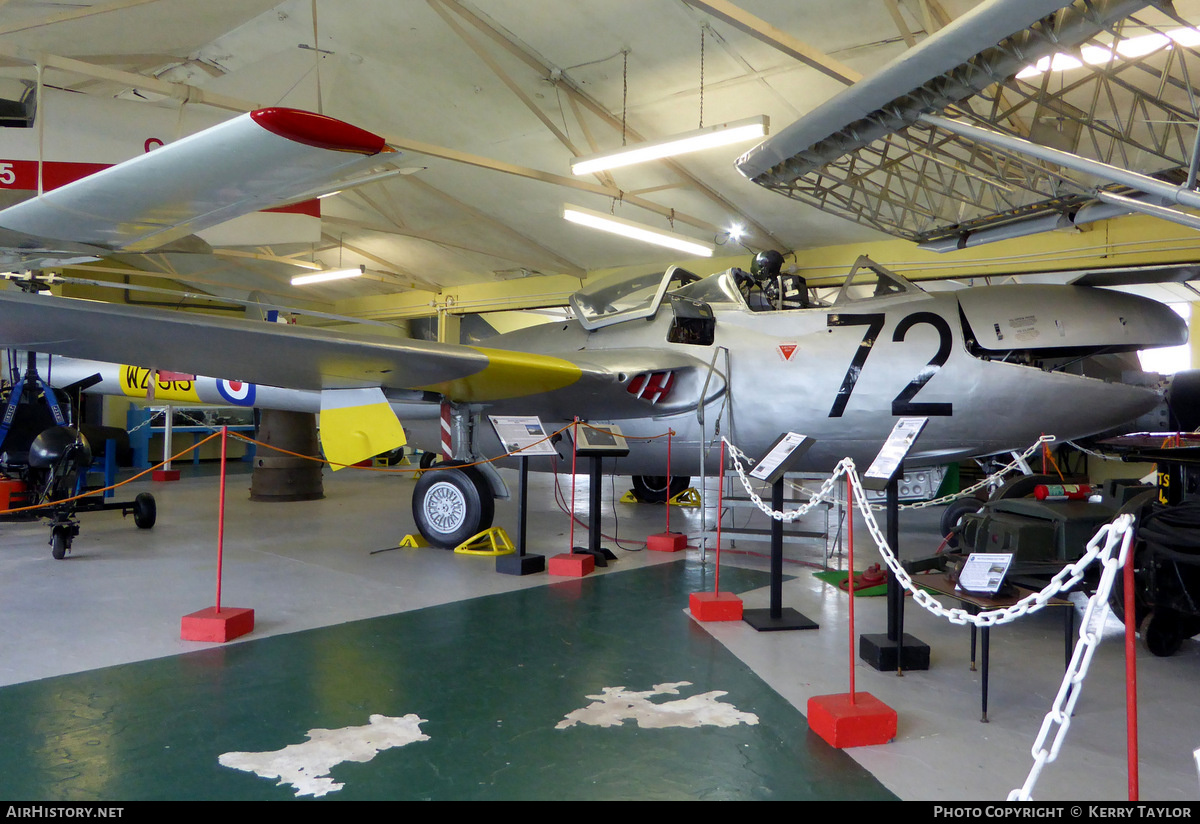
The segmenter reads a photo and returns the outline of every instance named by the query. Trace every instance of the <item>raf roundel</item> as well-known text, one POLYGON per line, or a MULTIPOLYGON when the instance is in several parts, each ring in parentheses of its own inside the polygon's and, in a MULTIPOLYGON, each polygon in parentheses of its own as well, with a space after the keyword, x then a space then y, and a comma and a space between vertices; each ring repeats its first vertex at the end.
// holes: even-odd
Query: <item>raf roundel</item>
POLYGON ((222 398, 233 404, 241 406, 253 406, 255 401, 255 384, 222 379, 217 381, 217 389, 222 398))

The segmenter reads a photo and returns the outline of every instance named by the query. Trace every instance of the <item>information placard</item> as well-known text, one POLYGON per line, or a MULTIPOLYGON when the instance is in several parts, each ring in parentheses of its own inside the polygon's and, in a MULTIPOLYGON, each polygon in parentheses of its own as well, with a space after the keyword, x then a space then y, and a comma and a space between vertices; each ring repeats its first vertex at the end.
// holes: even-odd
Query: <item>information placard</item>
POLYGON ((871 465, 862 477, 864 485, 869 489, 877 490, 885 488, 897 471, 928 421, 926 417, 908 417, 899 419, 871 465))
POLYGON ((585 424, 581 422, 577 428, 577 436, 576 453, 582 457, 624 457, 630 452, 627 443, 619 427, 614 424, 585 424))
POLYGON ((750 476, 758 480, 773 484, 815 443, 815 439, 798 433, 789 432, 782 434, 750 471, 750 476))
POLYGON ((999 590, 1013 558, 1012 553, 970 553, 959 575, 958 582, 959 588, 974 593, 996 594, 999 590))
POLYGON ((516 453, 524 457, 545 456, 557 456, 557 452, 544 431, 542 424, 537 416, 488 416, 491 423, 504 449, 510 453, 516 453))

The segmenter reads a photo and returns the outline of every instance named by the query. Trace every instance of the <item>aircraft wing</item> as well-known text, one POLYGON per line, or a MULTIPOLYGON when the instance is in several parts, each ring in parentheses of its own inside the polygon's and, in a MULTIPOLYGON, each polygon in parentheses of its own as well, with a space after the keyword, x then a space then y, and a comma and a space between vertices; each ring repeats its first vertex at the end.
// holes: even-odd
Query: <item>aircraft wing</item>
POLYGON ((46 258, 149 251, 243 214, 324 193, 398 156, 379 136, 323 115, 287 108, 269 108, 251 112, 0 211, 0 247, 23 256, 46 258))
MULTIPOLYGON (((687 355, 656 350, 590 351, 577 359, 570 353, 545 354, 360 334, 22 293, 11 289, 0 293, 0 347, 141 366, 186 373, 221 376, 246 382, 297 389, 329 391, 380 388, 393 395, 408 390, 449 399, 567 420, 584 412, 593 419, 613 419, 675 413, 696 408, 708 373, 708 364, 687 355)), ((709 398, 718 397, 725 387, 721 375, 709 380, 709 398)))
POLYGON ((1181 182, 1188 172, 1194 135, 1192 62, 1200 55, 1200 34, 1167 3, 1141 0, 988 0, 738 159, 738 170, 757 184, 826 211, 939 251, 1106 218, 1136 210, 1174 219, 1176 210, 1162 210, 1161 193, 1105 174, 1118 168, 1166 183, 1181 182), (1056 157, 1028 153, 1011 142, 984 141, 980 134, 998 134, 1060 151, 1056 157), (1065 165, 1063 156, 1077 156, 1092 162, 1087 168, 1065 165), (983 127, 974 134, 949 129, 956 121, 983 127), (954 120, 931 118, 944 111, 954 120))

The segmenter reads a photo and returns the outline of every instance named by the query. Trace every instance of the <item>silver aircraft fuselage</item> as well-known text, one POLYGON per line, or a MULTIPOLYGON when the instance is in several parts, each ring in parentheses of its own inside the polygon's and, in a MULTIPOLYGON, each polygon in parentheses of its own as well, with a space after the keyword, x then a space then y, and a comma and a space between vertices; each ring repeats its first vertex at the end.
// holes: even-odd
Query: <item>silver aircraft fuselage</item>
MULTIPOLYGON (((694 283, 710 312, 709 338, 701 342, 679 342, 679 304, 662 293, 640 316, 589 328, 580 319, 544 324, 486 340, 488 348, 551 355, 583 364, 607 364, 616 376, 604 392, 589 396, 572 387, 477 406, 478 414, 538 415, 551 432, 577 417, 595 423, 617 423, 626 435, 642 439, 673 430, 670 475, 695 474, 704 451, 706 472, 716 472, 722 434, 753 458, 761 455, 782 432, 796 431, 816 439, 801 468, 826 471, 846 455, 863 467, 871 461, 900 416, 930 419, 908 460, 914 465, 942 463, 1025 448, 1044 433, 1069 440, 1118 428, 1162 402, 1160 394, 1147 388, 1056 371, 1061 364, 1100 354, 1184 343, 1186 325, 1169 307, 1152 300, 1090 287, 1033 285, 973 287, 956 291, 926 292, 896 276, 899 293, 852 298, 846 288, 830 305, 754 312, 733 286, 734 269, 694 283), (654 404, 639 400, 639 375, 670 373, 671 380, 654 404)), ((160 402, 214 402, 308 411, 320 409, 320 392, 249 386, 232 401, 228 383, 198 377, 177 397, 159 390, 160 402)), ((59 386, 98 371, 105 379, 91 391, 145 397, 145 371, 56 357, 53 376, 59 386)), ((437 404, 397 400, 392 405, 408 431, 410 444, 436 452, 440 441, 437 404)), ((618 474, 668 475, 666 439, 631 442, 631 453, 610 468, 618 474)), ((487 421, 480 421, 474 452, 482 458, 503 453, 487 421)), ((552 461, 532 460, 534 469, 550 469, 552 461)))
MULTIPOLYGON (((547 353, 565 353, 584 361, 590 352, 658 348, 689 355, 713 371, 700 414, 696 411, 621 420, 592 415, 591 421, 618 423, 626 435, 651 436, 673 429, 673 474, 690 474, 699 466, 699 452, 719 433, 756 458, 783 432, 796 431, 816 439, 801 469, 827 470, 847 455, 865 469, 902 415, 930 418, 909 459, 913 465, 941 463, 1028 447, 1043 433, 1069 440, 1117 428, 1151 409, 1163 399, 1150 389, 1004 361, 1016 352, 1073 355, 1183 343, 1187 329, 1173 309, 1150 299, 1084 287, 1024 285, 975 287, 955 292, 914 292, 856 300, 848 304, 776 311, 752 311, 736 302, 712 306, 716 326, 711 345, 670 343, 671 309, 664 304, 653 318, 631 320, 589 332, 577 322, 547 324, 489 340, 489 346, 547 353)), ((665 474, 666 441, 635 445, 629 457, 618 461, 614 471, 635 474, 665 474)), ((718 450, 706 446, 706 471, 716 471, 718 450)), ((517 413, 522 405, 516 402, 503 411, 517 413)))

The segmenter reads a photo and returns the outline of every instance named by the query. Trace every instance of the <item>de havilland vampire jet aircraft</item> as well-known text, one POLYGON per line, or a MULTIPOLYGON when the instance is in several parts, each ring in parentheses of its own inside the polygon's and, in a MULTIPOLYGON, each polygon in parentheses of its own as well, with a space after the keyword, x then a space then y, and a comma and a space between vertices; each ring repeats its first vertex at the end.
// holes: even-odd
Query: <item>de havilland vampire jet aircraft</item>
MULTIPOLYGON (((576 318, 491 338, 484 347, 387 338, 5 291, 0 293, 0 346, 192 374, 225 375, 249 383, 319 392, 323 449, 331 462, 348 463, 395 448, 405 438, 390 404, 410 417, 435 416, 443 399, 455 409, 458 460, 500 454, 501 446, 479 421, 481 413, 538 415, 553 429, 577 416, 592 422, 618 422, 627 436, 648 436, 673 428, 676 466, 697 466, 718 425, 749 454, 761 453, 782 431, 799 430, 816 439, 806 468, 827 468, 845 455, 868 462, 902 414, 930 418, 910 460, 915 466, 1024 448, 1044 432, 1070 439, 1112 429, 1160 404, 1159 392, 1117 382, 1123 353, 1184 342, 1185 325, 1173 311, 1156 301, 1083 286, 988 286, 932 294, 866 258, 858 262, 835 297, 818 301, 797 277, 780 272, 778 256, 765 255, 755 274, 733 269, 703 277, 673 267, 657 276, 591 283, 570 299, 576 318)), ((256 111, 0 212, 3 245, 25 263, 150 249, 245 211, 297 197, 380 164, 388 150, 381 139, 335 120, 292 110, 256 111), (216 157, 245 159, 226 175, 216 157)), ((496 470, 459 467, 426 474, 417 485, 413 510, 422 533, 437 545, 453 544, 489 526, 493 496, 504 489, 496 470)), ((636 443, 618 471, 651 476, 666 474, 666 445, 636 443)), ((709 450, 705 466, 715 472, 718 450, 709 450)))
MULTIPOLYGON (((716 470, 719 450, 710 448, 719 430, 751 455, 762 453, 782 431, 795 430, 816 438, 804 468, 827 469, 843 456, 869 462, 901 415, 930 419, 908 462, 916 466, 1022 449, 1044 432, 1068 439, 1113 430, 1164 404, 1161 389, 1120 381, 1135 368, 1135 350, 1184 342, 1185 325, 1171 309, 1151 300, 1080 285, 999 285, 930 293, 867 258, 856 262, 837 294, 817 296, 799 277, 782 272, 780 256, 763 253, 752 270, 694 274, 675 267, 659 274, 592 282, 570 298, 575 318, 491 338, 482 347, 408 340, 27 294, 15 289, 0 292, 0 347, 237 380, 220 393, 225 402, 319 410, 323 450, 338 465, 394 449, 406 438, 395 413, 407 422, 435 424, 444 401, 452 408, 458 463, 503 452, 482 414, 537 415, 553 430, 575 419, 619 423, 633 450, 616 471, 643 476, 667 475, 667 444, 635 440, 674 429, 672 474, 716 470), (269 386, 310 393, 276 393, 269 386)), ((192 235, 255 210, 303 200, 377 174, 398 157, 382 138, 329 117, 274 107, 252 112, 0 211, 0 260, 13 269, 32 269, 126 253, 203 247, 192 235)), ((437 545, 452 545, 490 525, 493 496, 507 494, 494 468, 453 466, 423 475, 414 493, 414 515, 423 534, 437 545)), ((791 171, 792 128, 754 154, 758 166, 791 171)), ((970 25, 989 44, 1006 31, 1002 14, 970 25)), ((1167 394, 1177 415, 1191 406, 1181 384, 1167 394)), ((925 48, 926 62, 936 69, 947 55, 925 48)), ((980 50, 954 41, 951 57, 980 50)), ((743 169, 758 183, 784 180, 743 169)), ((886 84, 868 89, 877 97, 896 91, 886 84)), ((437 426, 429 424, 430 438, 419 446, 435 447, 437 426)), ((1020 7, 1042 7, 1048 0, 1019 0, 1020 7)), ((830 125, 823 112, 809 131, 830 125)))
MULTIPOLYGON (((431 343, 42 296, 10 289, 0 293, 0 346, 183 373, 237 378, 238 384, 214 385, 225 402, 319 410, 323 450, 333 463, 351 463, 398 447, 406 438, 398 421, 436 424, 443 401, 452 407, 458 463, 503 452, 482 414, 537 415, 553 430, 578 417, 594 423, 619 423, 633 450, 616 471, 643 476, 667 475, 667 445, 635 440, 674 429, 674 475, 698 466, 716 472, 719 451, 710 447, 719 429, 750 455, 761 454, 784 430, 800 431, 816 439, 803 469, 827 469, 847 454, 862 464, 874 456, 900 415, 930 419, 908 460, 913 465, 942 463, 1026 447, 1044 432, 1068 439, 1113 430, 1164 404, 1162 390, 1120 381, 1136 369, 1134 351, 1184 342, 1185 325, 1169 307, 1147 299, 1080 285, 1000 285, 930 293, 865 257, 856 263, 835 295, 816 296, 799 277, 782 272, 778 255, 762 254, 749 274, 736 268, 702 277, 673 266, 664 273, 591 282, 570 299, 575 318, 491 338, 483 346, 431 343), (309 393, 276 393, 269 386, 309 393)), ((191 235, 247 212, 308 198, 375 173, 398 157, 380 137, 320 115, 279 108, 256 111, 0 211, 0 248, 11 267, 29 269, 121 253, 195 247, 191 235)), ((421 532, 436 545, 453 545, 490 525, 493 496, 507 494, 499 474, 488 466, 453 466, 423 475, 414 492, 414 514, 421 532)), ((1166 393, 1177 416, 1192 406, 1182 384, 1166 393)), ((990 44, 1006 22, 972 24, 990 44)), ((780 153, 769 140, 754 158, 775 158, 780 153)), ((428 425, 429 439, 416 445, 435 447, 438 426, 428 425)), ((953 55, 971 52, 956 40, 953 55)))
MULTIPOLYGON (((479 425, 479 414, 535 414, 555 429, 579 415, 594 423, 616 423, 634 440, 674 429, 675 467, 717 469, 717 450, 708 449, 718 426, 749 454, 760 454, 785 430, 801 431, 816 439, 803 468, 828 469, 847 454, 864 466, 875 455, 899 416, 926 416, 930 421, 908 460, 914 465, 944 463, 1021 448, 1047 432, 1069 440, 1120 427, 1164 403, 1160 390, 1114 381, 1130 369, 1134 350, 1186 341, 1186 330, 1178 314, 1157 301, 1085 286, 1005 285, 930 293, 864 257, 831 300, 814 302, 792 275, 756 276, 735 268, 702 278, 674 266, 660 276, 603 280, 571 296, 577 318, 492 337, 484 348, 362 335, 9 292, 0 293, 0 345, 69 356, 54 360, 56 383, 103 378, 92 390, 137 396, 145 392, 145 370, 70 360, 87 355, 191 373, 236 369, 241 382, 188 380, 196 400, 321 412, 322 444, 329 459, 345 464, 395 447, 386 435, 396 419, 378 414, 387 405, 435 448, 437 426, 442 399, 452 403, 461 436, 454 456, 463 462, 504 453, 490 428, 479 425), (278 385, 306 391, 278 392, 278 385)), ((503 494, 503 483, 491 465, 440 470, 423 476, 414 494, 414 514, 422 534, 436 545, 454 545, 490 525, 493 495, 503 494)), ((650 477, 666 475, 666 444, 634 442, 617 471, 650 477)), ((1185 391, 1170 397, 1176 414, 1192 405, 1185 391)))
MULTIPOLYGON (((1184 342, 1186 327, 1172 309, 1147 299, 1081 286, 989 286, 932 294, 870 260, 860 259, 835 297, 819 301, 796 276, 779 271, 780 259, 767 254, 754 274, 735 269, 701 277, 673 266, 663 274, 591 283, 570 299, 576 318, 491 338, 484 347, 405 340, 28 294, 12 289, 0 293, 0 346, 184 373, 228 376, 249 384, 317 392, 323 448, 330 461, 346 464, 393 449, 405 440, 393 409, 409 420, 435 419, 444 400, 455 410, 456 458, 463 462, 502 451, 480 414, 536 414, 553 429, 578 416, 592 422, 618 422, 629 437, 656 435, 673 428, 676 466, 716 468, 717 450, 706 450, 719 424, 749 455, 761 452, 784 430, 804 431, 817 442, 806 458, 808 468, 829 467, 848 454, 863 463, 876 453, 899 415, 930 418, 911 460, 915 466, 1022 448, 1045 432, 1070 439, 1112 429, 1161 404, 1160 392, 1117 382, 1123 353, 1184 342)), ((25 267, 163 247, 235 215, 301 198, 376 169, 392 153, 381 138, 327 117, 286 109, 267 109, 243 116, 0 211, 0 242, 14 264, 25 267)), ((421 532, 436 545, 452 545, 490 525, 493 495, 506 494, 498 472, 485 468, 448 468, 421 478, 413 509, 421 532)), ((646 477, 666 475, 666 444, 636 442, 617 470, 646 477)))

